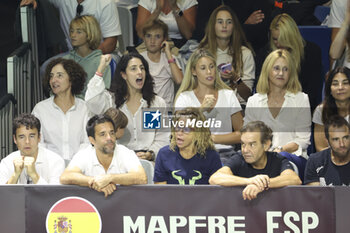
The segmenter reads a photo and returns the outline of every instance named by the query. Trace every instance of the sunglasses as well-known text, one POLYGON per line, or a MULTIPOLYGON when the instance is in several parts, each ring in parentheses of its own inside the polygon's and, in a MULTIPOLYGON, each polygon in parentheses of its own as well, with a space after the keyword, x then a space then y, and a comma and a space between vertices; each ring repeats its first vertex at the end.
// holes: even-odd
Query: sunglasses
POLYGON ((83 10, 83 5, 80 4, 80 2, 77 6, 76 11, 76 16, 80 16, 83 10))
POLYGON ((180 132, 181 131, 186 134, 188 134, 193 131, 194 131, 194 129, 189 127, 180 127, 178 126, 174 128, 175 130, 175 132, 180 132))

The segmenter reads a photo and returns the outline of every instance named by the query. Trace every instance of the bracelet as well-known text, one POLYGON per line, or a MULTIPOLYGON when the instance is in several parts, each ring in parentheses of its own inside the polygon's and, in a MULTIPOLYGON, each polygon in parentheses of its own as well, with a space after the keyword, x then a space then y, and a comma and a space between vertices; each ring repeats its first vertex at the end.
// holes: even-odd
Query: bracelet
POLYGON ((96 73, 95 74, 100 77, 103 77, 103 73, 96 71, 96 73))
POLYGON ((175 58, 171 58, 173 59, 169 59, 168 62, 169 64, 174 63, 175 63, 175 58))
POLYGON ((242 81, 242 79, 241 78, 237 78, 239 79, 233 82, 237 85, 239 85, 242 81))

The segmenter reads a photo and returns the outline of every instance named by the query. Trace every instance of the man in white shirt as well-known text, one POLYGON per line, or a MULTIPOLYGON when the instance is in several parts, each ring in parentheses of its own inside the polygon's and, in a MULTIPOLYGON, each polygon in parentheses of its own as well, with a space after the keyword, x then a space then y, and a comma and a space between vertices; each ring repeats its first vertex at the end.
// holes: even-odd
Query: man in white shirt
POLYGON ((12 153, 2 160, 0 164, 0 184, 59 184, 59 178, 64 170, 65 166, 64 160, 59 155, 44 148, 38 146, 40 139, 40 121, 34 116, 30 114, 23 114, 13 120, 13 135, 14 141, 19 150, 12 153))
POLYGON ((116 184, 124 185, 143 184, 147 184, 147 176, 142 166, 135 153, 124 146, 116 144, 116 131, 114 123, 110 117, 103 115, 96 115, 89 120, 86 128, 90 143, 93 145, 80 151, 75 155, 66 169, 63 173, 60 179, 62 184, 73 184, 83 186, 87 186, 100 192, 104 193, 106 197, 114 192, 116 188, 116 184))

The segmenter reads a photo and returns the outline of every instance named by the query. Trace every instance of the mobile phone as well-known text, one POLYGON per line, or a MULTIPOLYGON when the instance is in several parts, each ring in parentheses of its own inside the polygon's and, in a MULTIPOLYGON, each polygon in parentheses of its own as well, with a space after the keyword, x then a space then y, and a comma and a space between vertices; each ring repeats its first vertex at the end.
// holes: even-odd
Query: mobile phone
POLYGON ((226 63, 228 64, 225 64, 220 67, 221 71, 221 72, 225 73, 231 71, 232 71, 232 64, 230 63, 226 63))

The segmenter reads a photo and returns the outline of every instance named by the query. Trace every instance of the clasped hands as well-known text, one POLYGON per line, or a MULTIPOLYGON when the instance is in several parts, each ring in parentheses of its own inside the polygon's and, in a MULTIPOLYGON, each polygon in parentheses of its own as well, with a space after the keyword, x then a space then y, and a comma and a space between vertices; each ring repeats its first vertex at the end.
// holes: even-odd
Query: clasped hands
POLYGON ((269 189, 270 179, 267 175, 257 175, 248 179, 248 184, 244 189, 242 192, 243 199, 246 200, 252 200, 256 198, 259 193, 263 191, 269 189))
POLYGON ((89 180, 89 187, 99 192, 103 192, 106 198, 109 194, 110 195, 116 190, 116 186, 115 184, 111 182, 111 178, 109 174, 105 174, 107 175, 100 175, 93 177, 89 180))

